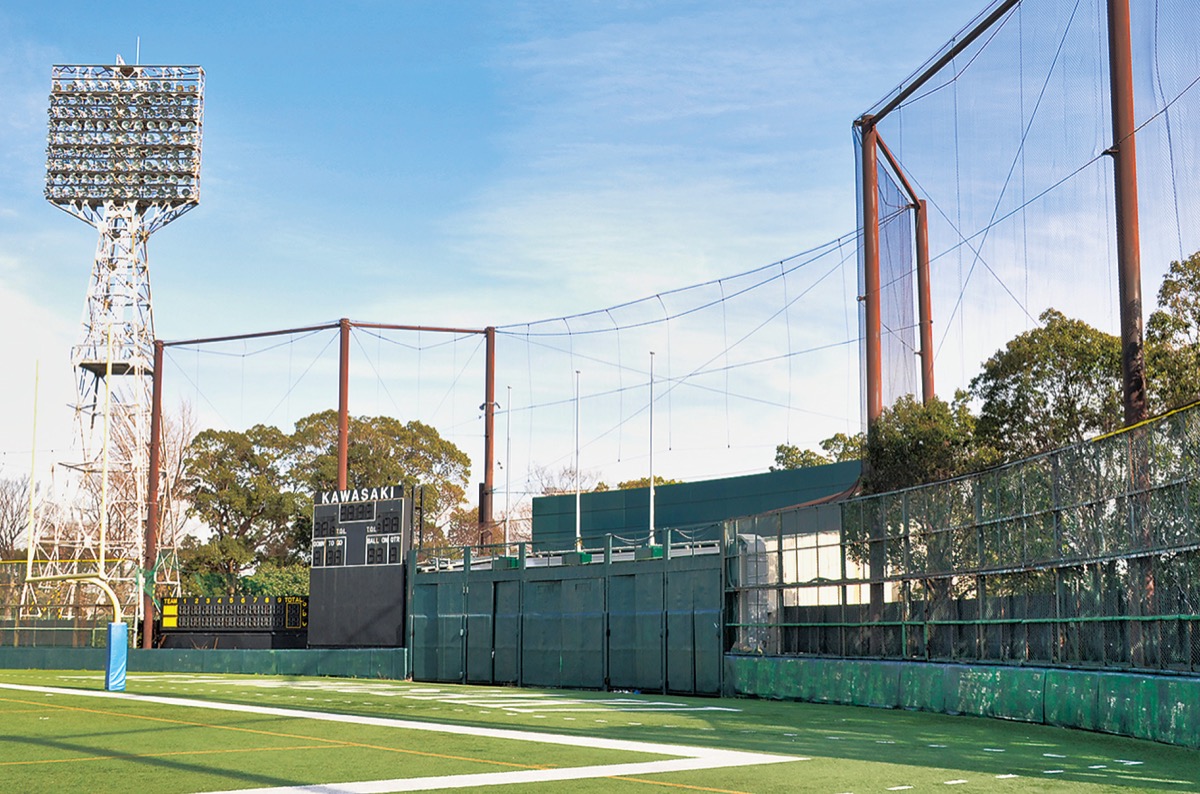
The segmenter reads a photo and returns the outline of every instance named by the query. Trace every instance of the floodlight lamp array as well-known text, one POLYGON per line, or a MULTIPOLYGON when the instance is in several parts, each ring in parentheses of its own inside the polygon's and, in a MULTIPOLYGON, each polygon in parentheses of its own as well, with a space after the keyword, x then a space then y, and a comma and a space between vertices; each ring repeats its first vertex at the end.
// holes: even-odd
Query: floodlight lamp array
POLYGON ((53 66, 47 147, 46 199, 60 205, 98 205, 107 202, 124 202, 172 207, 199 202, 204 73, 200 67, 121 65, 107 66, 53 66))

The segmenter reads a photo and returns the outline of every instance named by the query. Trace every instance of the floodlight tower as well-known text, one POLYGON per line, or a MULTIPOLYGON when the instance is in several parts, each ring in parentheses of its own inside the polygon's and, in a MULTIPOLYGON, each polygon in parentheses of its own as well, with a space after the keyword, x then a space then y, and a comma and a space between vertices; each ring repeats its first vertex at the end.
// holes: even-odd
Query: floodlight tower
MULTIPOLYGON (((71 349, 77 380, 76 416, 83 461, 68 465, 78 473, 81 501, 77 520, 56 522, 36 543, 38 566, 30 571, 35 581, 58 582, 58 601, 81 581, 110 587, 121 610, 131 618, 140 614, 139 577, 146 571, 159 582, 178 584, 177 568, 167 565, 155 578, 156 561, 144 561, 154 331, 146 245, 151 234, 196 206, 199 200, 204 74, 199 66, 127 65, 118 55, 116 65, 57 65, 52 68, 45 196, 49 202, 94 227, 100 233, 86 296, 81 341, 71 349)), ((162 537, 158 547, 171 557, 176 539, 162 537)))

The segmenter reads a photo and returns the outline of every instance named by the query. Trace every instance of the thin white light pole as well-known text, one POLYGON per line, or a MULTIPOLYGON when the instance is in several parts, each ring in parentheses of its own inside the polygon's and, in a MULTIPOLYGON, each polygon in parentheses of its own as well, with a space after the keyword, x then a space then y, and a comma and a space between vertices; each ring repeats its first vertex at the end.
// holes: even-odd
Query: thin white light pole
POLYGON ((32 574, 34 558, 34 549, 36 537, 35 526, 35 489, 38 405, 38 395, 40 372, 40 360, 35 360, 32 445, 29 485, 28 521, 26 535, 27 555, 26 578, 32 578, 32 574))
POLYGON ((581 497, 580 474, 580 371, 576 369, 575 398, 575 461, 574 465, 575 473, 575 545, 576 551, 582 551, 581 522, 581 497))
POLYGON ((650 351, 649 404, 649 528, 648 545, 655 545, 655 495, 654 472, 654 358, 654 351, 650 351))
POLYGON ((506 474, 505 487, 504 528, 504 542, 505 550, 503 554, 507 555, 510 541, 509 529, 511 468, 511 425, 512 403, 512 387, 507 385, 506 418, 506 446, 505 469, 506 474))

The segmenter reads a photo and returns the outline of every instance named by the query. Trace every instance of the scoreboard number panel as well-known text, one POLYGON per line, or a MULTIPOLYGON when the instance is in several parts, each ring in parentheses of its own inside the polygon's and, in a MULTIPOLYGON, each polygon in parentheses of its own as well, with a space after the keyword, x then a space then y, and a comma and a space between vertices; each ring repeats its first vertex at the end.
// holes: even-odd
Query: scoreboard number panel
POLYGON ((161 629, 166 632, 294 632, 307 630, 309 601, 308 596, 242 596, 226 597, 196 596, 192 597, 167 597, 162 600, 161 629))
POLYGON ((338 516, 338 520, 339 524, 343 524, 362 521, 374 521, 376 517, 376 508, 377 502, 361 502, 357 503, 347 503, 339 505, 338 516))
POLYGON ((404 498, 402 485, 319 492, 314 495, 312 543, 312 565, 313 569, 357 566, 402 565, 405 561, 411 536, 411 502, 404 498))

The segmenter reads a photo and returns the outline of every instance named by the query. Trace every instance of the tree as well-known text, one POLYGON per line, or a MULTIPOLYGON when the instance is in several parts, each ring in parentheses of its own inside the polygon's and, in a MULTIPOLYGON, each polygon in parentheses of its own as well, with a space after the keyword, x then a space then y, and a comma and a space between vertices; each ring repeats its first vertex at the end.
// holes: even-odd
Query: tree
POLYGON ((844 462, 861 460, 865 455, 865 436, 862 432, 849 435, 839 432, 833 436, 820 442, 820 446, 833 462, 844 462))
POLYGON ((198 596, 234 596, 240 588, 241 574, 253 565, 255 554, 249 544, 237 538, 229 537, 214 537, 203 543, 192 537, 188 537, 180 544, 179 553, 182 570, 182 586, 186 593, 198 596))
MULTIPOLYGON (((350 417, 347 456, 347 486, 353 488, 397 484, 425 486, 426 515, 435 523, 444 523, 464 500, 470 475, 470 458, 430 426, 415 420, 404 423, 392 417, 350 417)), ((330 410, 311 415, 298 421, 290 441, 291 479, 296 487, 307 492, 332 489, 337 487, 337 412, 330 410)))
POLYGON ((298 511, 297 495, 290 489, 285 475, 286 453, 289 446, 286 436, 275 427, 257 425, 244 432, 208 430, 201 432, 189 445, 186 463, 186 496, 190 503, 190 515, 200 519, 213 530, 214 538, 201 548, 191 547, 184 562, 220 572, 234 579, 252 563, 269 559, 286 560, 295 553, 289 532, 298 511))
POLYGON ((246 593, 257 596, 274 596, 305 595, 309 594, 309 566, 300 563, 282 564, 268 560, 257 567, 255 571, 241 580, 241 587, 246 593))
POLYGON ((12 560, 18 548, 22 548, 22 541, 28 543, 27 533, 30 503, 30 486, 28 476, 0 479, 0 560, 12 560))
POLYGON ((935 397, 928 403, 919 402, 911 395, 907 395, 883 411, 868 433, 866 448, 867 465, 864 486, 869 493, 880 493, 949 478, 982 468, 994 462, 994 454, 989 449, 977 447, 975 441, 976 420, 967 407, 967 394, 959 390, 951 404, 935 397))
POLYGON ((1183 260, 1171 262, 1157 295, 1158 308, 1148 318, 1145 350, 1148 380, 1148 392, 1153 411, 1160 412, 1185 405, 1200 399, 1200 251, 1183 260))
MULTIPOLYGON (((555 470, 544 466, 536 466, 531 471, 530 478, 532 492, 544 495, 552 495, 574 493, 576 489, 576 475, 574 467, 565 465, 555 470)), ((599 482, 595 472, 582 470, 579 472, 578 485, 580 492, 601 491, 609 490, 609 485, 599 482)))
POLYGON ((1115 430, 1121 423, 1120 340, 1078 320, 1071 319, 1051 308, 1039 317, 1042 325, 1017 336, 985 362, 981 373, 970 382, 971 395, 982 402, 977 429, 982 445, 992 447, 1008 460, 1034 455, 1047 450, 1079 442, 1090 436, 1115 430))
POLYGON ((164 412, 162 418, 160 464, 162 472, 159 491, 160 499, 159 524, 159 547, 176 546, 183 535, 188 515, 188 506, 186 502, 186 472, 187 454, 190 443, 196 434, 196 423, 190 405, 186 403, 181 403, 175 414, 164 412))
POLYGON ((452 546, 469 546, 476 547, 496 542, 494 535, 478 523, 478 507, 471 507, 459 506, 452 511, 446 530, 446 539, 448 544, 452 546))
POLYGON ((865 439, 862 433, 851 435, 839 432, 833 436, 819 442, 824 454, 787 443, 777 445, 774 465, 770 467, 770 471, 789 470, 829 464, 835 462, 860 461, 864 456, 865 439))
MULTIPOLYGON (((648 488, 650 483, 649 476, 618 482, 617 490, 628 490, 642 488, 648 488)), ((654 475, 654 481, 655 487, 668 485, 681 484, 683 480, 668 479, 658 475, 654 475)))
POLYGON ((777 445, 775 453, 775 464, 768 469, 773 472, 805 468, 827 464, 831 462, 828 457, 809 449, 802 449, 795 445, 785 443, 777 445))
MULTIPOLYGON (((292 434, 261 424, 243 432, 207 430, 197 435, 186 451, 184 496, 190 503, 189 514, 212 528, 215 537, 204 543, 192 542, 180 554, 191 585, 199 595, 214 587, 226 592, 241 586, 241 576, 251 569, 282 570, 307 561, 311 537, 312 492, 337 487, 337 414, 332 410, 299 419, 292 434)), ((450 522, 464 500, 470 458, 431 427, 418 422, 403 423, 391 417, 351 417, 348 456, 348 485, 353 488, 397 484, 423 486, 423 526, 414 528, 414 535, 429 545, 444 539, 439 525, 450 522)))

